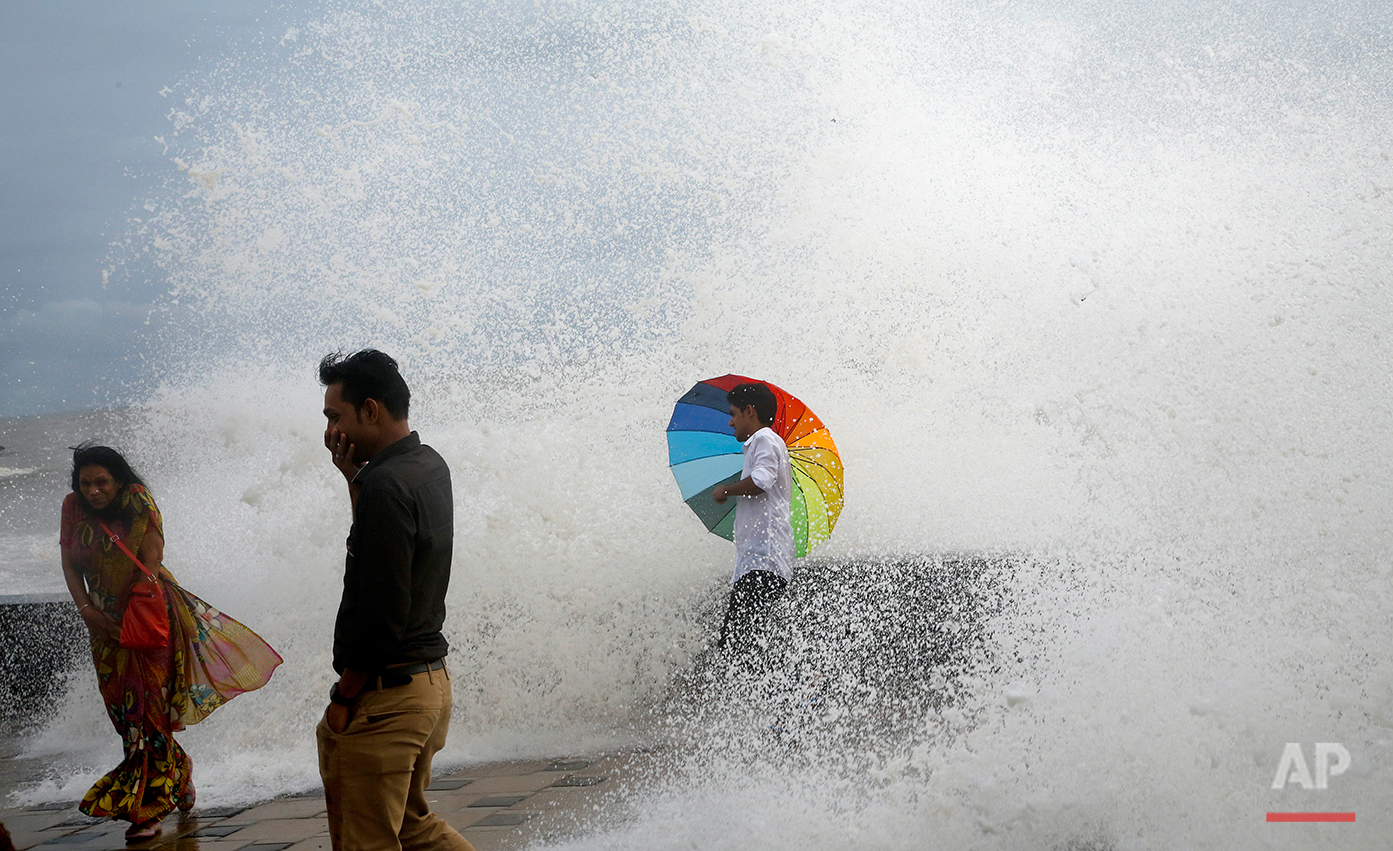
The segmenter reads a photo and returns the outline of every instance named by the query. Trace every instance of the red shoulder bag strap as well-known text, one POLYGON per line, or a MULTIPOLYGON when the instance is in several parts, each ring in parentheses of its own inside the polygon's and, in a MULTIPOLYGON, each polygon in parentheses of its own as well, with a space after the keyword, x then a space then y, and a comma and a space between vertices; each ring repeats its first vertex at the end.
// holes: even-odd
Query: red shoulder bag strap
POLYGON ((103 523, 98 520, 98 526, 106 533, 110 540, 118 546, 153 582, 156 578, 140 560, 124 543, 119 536, 115 534, 103 523))

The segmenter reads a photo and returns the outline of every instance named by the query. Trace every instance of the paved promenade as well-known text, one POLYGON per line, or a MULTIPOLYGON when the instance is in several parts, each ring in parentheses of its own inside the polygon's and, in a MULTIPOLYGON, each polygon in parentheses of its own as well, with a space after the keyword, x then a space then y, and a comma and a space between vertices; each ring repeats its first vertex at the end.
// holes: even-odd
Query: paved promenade
MULTIPOLYGON (((440 814, 480 851, 512 851, 543 840, 564 838, 580 832, 618 796, 625 770, 636 756, 625 754, 601 754, 590 757, 571 757, 547 761, 511 762, 475 766, 436 777, 430 789, 432 810, 440 814)), ((127 846, 122 835, 128 823, 91 819, 77 812, 75 803, 0 810, 0 822, 7 827, 17 849, 34 848, 57 851, 109 851, 126 848, 177 851, 326 851, 330 848, 322 793, 318 791, 242 807, 197 807, 188 816, 172 815, 163 822, 163 834, 154 840, 127 846)))

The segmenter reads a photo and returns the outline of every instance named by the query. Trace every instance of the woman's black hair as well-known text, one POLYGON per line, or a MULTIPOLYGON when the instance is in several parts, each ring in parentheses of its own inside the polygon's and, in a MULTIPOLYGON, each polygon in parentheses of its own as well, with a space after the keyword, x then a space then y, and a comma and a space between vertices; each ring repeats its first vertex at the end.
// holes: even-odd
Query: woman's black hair
POLYGON ((124 493, 130 485, 140 485, 144 487, 145 483, 120 453, 109 447, 97 445, 85 444, 73 448, 73 455, 71 477, 71 488, 82 500, 86 509, 104 517, 123 515, 119 498, 101 512, 86 504, 86 499, 81 493, 79 481, 81 468, 92 466, 99 466, 105 468, 119 485, 118 493, 124 493))

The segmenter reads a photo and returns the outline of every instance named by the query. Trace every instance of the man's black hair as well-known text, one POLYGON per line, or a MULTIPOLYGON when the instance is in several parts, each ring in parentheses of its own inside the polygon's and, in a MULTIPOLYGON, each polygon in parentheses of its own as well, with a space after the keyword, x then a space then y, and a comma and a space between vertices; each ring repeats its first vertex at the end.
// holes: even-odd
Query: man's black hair
POLYGON ((98 466, 106 469, 118 485, 118 494, 116 499, 104 509, 99 511, 87 504, 87 509, 105 519, 112 519, 124 516, 121 497, 131 485, 145 486, 144 482, 121 454, 110 447, 88 444, 82 444, 73 448, 71 479, 71 490, 81 498, 85 506, 87 501, 80 488, 80 472, 83 467, 98 466))
POLYGON ((319 364, 318 373, 320 383, 326 387, 341 383, 341 397, 360 413, 362 405, 370 398, 378 401, 393 419, 400 421, 407 418, 410 400, 409 388, 399 372, 397 362, 383 352, 373 349, 365 349, 346 356, 339 351, 325 356, 319 364))
POLYGON ((767 385, 758 382, 739 384, 727 393, 728 403, 742 410, 753 405, 757 416, 762 424, 767 426, 773 424, 777 411, 777 399, 767 385))

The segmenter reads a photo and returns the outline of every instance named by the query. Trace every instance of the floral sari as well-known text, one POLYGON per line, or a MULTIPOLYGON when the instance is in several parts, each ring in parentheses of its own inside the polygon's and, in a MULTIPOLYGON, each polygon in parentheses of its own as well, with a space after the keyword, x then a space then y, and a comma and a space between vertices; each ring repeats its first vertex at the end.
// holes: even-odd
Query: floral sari
MULTIPOLYGON (((282 659, 253 632, 182 588, 161 564, 159 572, 171 625, 169 646, 153 651, 126 650, 109 638, 92 635, 91 647, 100 690, 109 716, 123 742, 124 760, 87 792, 79 808, 87 815, 128 820, 135 824, 164 817, 177 805, 192 801, 191 762, 172 734, 198 722, 233 696, 262 687, 282 659)), ((75 558, 96 607, 116 615, 124 611, 126 596, 139 568, 103 531, 77 494, 69 494, 64 503, 60 545, 75 558)), ((163 536, 161 513, 145 488, 134 484, 121 491, 119 506, 127 519, 103 521, 135 553, 151 529, 163 536)))

